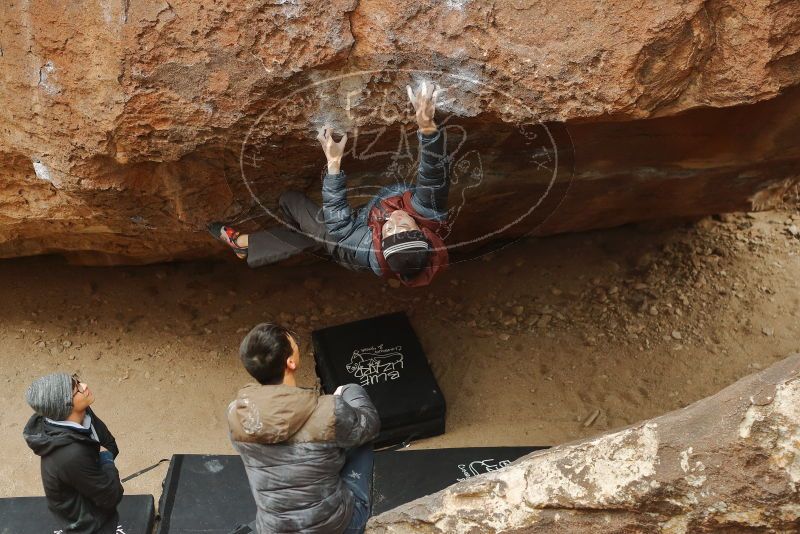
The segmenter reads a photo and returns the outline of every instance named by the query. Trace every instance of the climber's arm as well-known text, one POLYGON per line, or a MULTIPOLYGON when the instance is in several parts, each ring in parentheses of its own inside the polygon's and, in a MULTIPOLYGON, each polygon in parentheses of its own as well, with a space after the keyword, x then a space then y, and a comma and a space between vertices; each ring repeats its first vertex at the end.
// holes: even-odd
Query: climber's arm
POLYGON ((447 201, 449 190, 449 182, 447 170, 444 135, 442 131, 438 129, 434 120, 436 97, 443 89, 435 89, 432 83, 429 87, 424 81, 415 94, 407 85, 408 96, 414 107, 419 129, 417 133, 420 155, 417 182, 412 199, 412 206, 421 216, 434 220, 443 220, 447 214, 447 201))
POLYGON ((320 142, 327 159, 327 173, 323 180, 322 192, 323 206, 323 214, 327 231, 338 243, 349 238, 358 225, 347 198, 346 177, 344 172, 340 170, 340 164, 347 138, 346 133, 339 142, 334 142, 329 128, 325 127, 320 132, 317 138, 320 142))

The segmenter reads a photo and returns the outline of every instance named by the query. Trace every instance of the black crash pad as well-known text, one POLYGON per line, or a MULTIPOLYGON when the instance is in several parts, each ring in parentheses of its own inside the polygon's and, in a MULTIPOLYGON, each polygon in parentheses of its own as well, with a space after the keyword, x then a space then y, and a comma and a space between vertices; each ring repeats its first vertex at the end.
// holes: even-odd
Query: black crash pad
MULTIPOLYGON (((256 510, 243 464, 238 455, 174 455, 165 479, 160 505, 161 522, 156 534, 229 534, 239 525, 255 520, 256 510)), ((438 491, 462 479, 497 469, 535 450, 547 447, 489 447, 383 451, 376 452, 373 479, 373 516, 421 497, 438 491)))
POLYGON ((407 439, 416 439, 443 434, 445 429, 445 399, 435 379, 421 345, 405 313, 398 312, 322 329, 312 332, 316 368, 325 393, 333 393, 339 385, 358 383, 365 387, 381 417, 381 432, 375 443, 378 447, 402 442, 407 439))
MULTIPOLYGON (((0 499, 0 534, 55 534, 63 532, 66 525, 48 510, 46 499, 42 497, 17 497, 0 499)), ((125 495, 118 507, 120 518, 119 526, 117 530, 117 534, 151 534, 154 521, 154 498, 150 495, 125 495)))
POLYGON ((254 521, 256 514, 256 508, 242 461, 238 455, 187 455, 173 455, 164 483, 163 493, 159 505, 161 520, 156 534, 229 534, 236 526, 254 521))
POLYGON ((498 469, 531 452, 545 447, 475 447, 416 450, 381 451, 376 453, 373 480, 373 503, 372 514, 376 515, 426 495, 434 493, 461 480, 498 469))

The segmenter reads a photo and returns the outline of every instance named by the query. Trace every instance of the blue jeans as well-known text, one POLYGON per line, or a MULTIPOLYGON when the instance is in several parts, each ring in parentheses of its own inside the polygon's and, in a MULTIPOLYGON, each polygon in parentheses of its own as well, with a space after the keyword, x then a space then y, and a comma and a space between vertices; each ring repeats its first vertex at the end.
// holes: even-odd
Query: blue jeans
POLYGON ((354 508, 350 523, 344 533, 349 534, 360 534, 364 532, 368 520, 371 514, 371 494, 374 460, 373 443, 368 443, 356 448, 348 450, 346 454, 346 460, 341 472, 342 480, 354 497, 354 508))

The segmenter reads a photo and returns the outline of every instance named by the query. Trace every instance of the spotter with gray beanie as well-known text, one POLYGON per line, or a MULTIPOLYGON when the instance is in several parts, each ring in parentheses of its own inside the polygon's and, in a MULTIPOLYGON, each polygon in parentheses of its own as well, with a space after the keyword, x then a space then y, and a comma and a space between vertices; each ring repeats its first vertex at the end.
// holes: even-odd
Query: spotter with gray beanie
POLYGON ((114 436, 90 407, 96 398, 90 388, 75 375, 64 373, 53 373, 36 379, 26 391, 26 401, 34 411, 23 431, 23 437, 33 452, 41 458, 41 474, 49 510, 64 522, 63 532, 73 534, 115 534, 119 521, 117 506, 123 497, 123 488, 114 461, 119 452, 114 436))
MULTIPOLYGON (((340 166, 348 135, 334 142, 330 128, 323 128, 317 137, 327 158, 327 173, 323 179, 321 207, 301 192, 286 191, 279 199, 279 204, 286 221, 296 230, 313 240, 314 248, 324 248, 337 263, 354 270, 370 270, 378 276, 397 279, 406 286, 415 287, 428 285, 437 273, 448 266, 448 252, 441 236, 446 227, 449 184, 445 134, 437 126, 434 120, 436 98, 441 90, 423 81, 416 92, 407 86, 408 96, 414 108, 418 125, 419 163, 416 185, 397 183, 383 188, 363 207, 353 211, 347 199, 346 177, 340 166)), ((246 234, 219 222, 208 225, 211 234, 231 247, 239 258, 246 259, 251 268, 275 262, 275 234, 269 230, 246 234)))

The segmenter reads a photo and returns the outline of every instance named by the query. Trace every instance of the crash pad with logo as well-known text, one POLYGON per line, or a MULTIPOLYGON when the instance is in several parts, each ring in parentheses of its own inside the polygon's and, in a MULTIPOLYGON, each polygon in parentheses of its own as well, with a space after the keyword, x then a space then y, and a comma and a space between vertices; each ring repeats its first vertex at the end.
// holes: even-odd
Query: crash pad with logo
POLYGON ((527 447, 477 447, 412 450, 380 451, 375 454, 373 481, 373 494, 372 514, 376 515, 416 499, 439 491, 457 482, 500 469, 526 454, 546 447, 525 446, 527 447))
POLYGON ((324 392, 330 394, 340 385, 355 383, 363 385, 380 414, 381 432, 376 442, 377 447, 438 435, 444 433, 446 404, 444 397, 437 383, 421 345, 406 314, 398 312, 313 331, 312 337, 316 367, 324 392))

